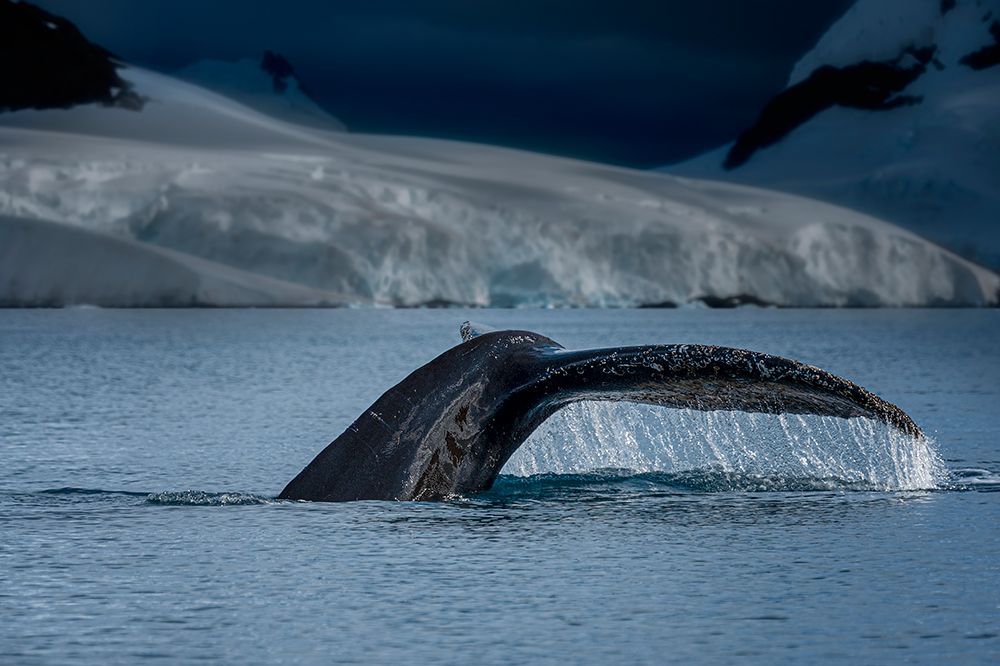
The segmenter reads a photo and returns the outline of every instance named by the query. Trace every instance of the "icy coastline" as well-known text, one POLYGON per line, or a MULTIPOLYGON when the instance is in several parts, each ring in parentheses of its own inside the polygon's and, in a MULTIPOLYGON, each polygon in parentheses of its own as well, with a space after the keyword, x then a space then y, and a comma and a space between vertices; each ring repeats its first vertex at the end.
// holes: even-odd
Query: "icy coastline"
POLYGON ((326 132, 276 120, 202 88, 131 67, 121 73, 148 100, 141 112, 87 105, 68 110, 28 111, 0 115, 0 301, 7 305, 94 303, 109 305, 287 305, 571 307, 757 303, 784 306, 983 306, 997 303, 1000 277, 898 227, 830 204, 754 188, 631 170, 517 151, 448 141, 326 132))

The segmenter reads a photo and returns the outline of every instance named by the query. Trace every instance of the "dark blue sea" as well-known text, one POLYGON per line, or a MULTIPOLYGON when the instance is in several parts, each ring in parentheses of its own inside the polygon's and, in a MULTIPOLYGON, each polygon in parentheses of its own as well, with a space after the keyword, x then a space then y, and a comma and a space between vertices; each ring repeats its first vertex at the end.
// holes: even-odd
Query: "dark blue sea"
POLYGON ((1000 640, 1000 310, 409 310, 81 310, 0 310, 0 664, 267 663, 558 664, 661 663, 999 663, 1000 640), (500 328, 528 328, 573 347, 689 341, 743 347, 804 360, 856 381, 907 410, 932 438, 920 444, 860 420, 693 413, 632 406, 580 405, 556 416, 532 437, 490 492, 443 503, 368 502, 329 504, 273 501, 285 483, 389 386, 458 341, 457 327, 466 317, 500 328))

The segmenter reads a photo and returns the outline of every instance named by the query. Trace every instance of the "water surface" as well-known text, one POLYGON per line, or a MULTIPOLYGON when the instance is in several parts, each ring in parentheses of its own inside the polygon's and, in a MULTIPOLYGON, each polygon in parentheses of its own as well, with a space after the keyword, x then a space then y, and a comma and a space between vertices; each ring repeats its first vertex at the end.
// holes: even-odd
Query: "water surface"
POLYGON ((1000 311, 781 311, 767 310, 551 311, 71 311, 0 311, 0 578, 0 660, 9 663, 257 662, 356 663, 395 661, 451 663, 776 662, 994 662, 1000 658, 1000 414, 1000 311), (853 379, 901 406, 930 434, 943 467, 858 423, 583 406, 544 425, 488 493, 445 503, 364 502, 332 505, 272 501, 285 483, 386 388, 457 341, 457 326, 467 316, 498 327, 532 328, 572 347, 675 342, 724 344, 791 356, 853 379))

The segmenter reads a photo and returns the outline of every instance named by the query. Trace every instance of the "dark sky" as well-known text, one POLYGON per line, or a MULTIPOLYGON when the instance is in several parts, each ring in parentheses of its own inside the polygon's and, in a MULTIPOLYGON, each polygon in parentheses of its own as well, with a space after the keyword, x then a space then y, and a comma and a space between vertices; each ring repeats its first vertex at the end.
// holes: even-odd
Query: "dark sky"
POLYGON ((648 166, 673 162, 726 142, 753 121, 762 104, 783 86, 794 63, 853 0, 312 0, 35 0, 38 4, 77 23, 87 36, 130 62, 165 71, 205 58, 232 59, 258 56, 266 47, 285 54, 322 103, 356 131, 446 137, 500 144, 635 166, 648 166))

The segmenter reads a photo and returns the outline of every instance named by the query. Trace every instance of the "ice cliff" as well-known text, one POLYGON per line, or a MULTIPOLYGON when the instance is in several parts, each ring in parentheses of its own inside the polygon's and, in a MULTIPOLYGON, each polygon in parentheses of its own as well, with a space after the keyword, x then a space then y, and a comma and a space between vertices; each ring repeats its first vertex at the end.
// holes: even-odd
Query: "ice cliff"
POLYGON ((29 110, 0 114, 0 302, 7 305, 101 304, 106 305, 368 305, 619 306, 754 302, 796 306, 988 305, 996 304, 1000 278, 903 229, 856 212, 796 196, 737 185, 689 179, 465 143, 330 132, 281 121, 198 86, 134 67, 118 71, 146 101, 141 112, 92 104, 65 110, 29 110))

